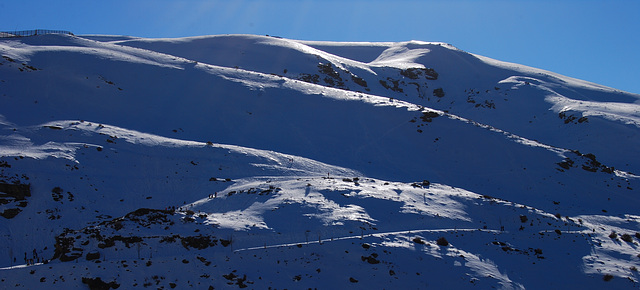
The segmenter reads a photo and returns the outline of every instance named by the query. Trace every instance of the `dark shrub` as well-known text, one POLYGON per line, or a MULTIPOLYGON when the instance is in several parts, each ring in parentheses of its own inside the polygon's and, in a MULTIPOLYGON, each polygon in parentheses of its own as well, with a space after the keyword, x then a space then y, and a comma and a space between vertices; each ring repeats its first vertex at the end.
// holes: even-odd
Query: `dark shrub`
POLYGON ((439 75, 434 69, 430 68, 425 68, 427 69, 423 69, 423 71, 425 74, 427 79, 433 80, 437 80, 439 75))
POLYGON ((351 76, 353 82, 354 82, 359 85, 363 87, 367 87, 367 82, 362 78, 358 77, 354 75, 351 76))
POLYGON ((205 249, 209 247, 217 245, 217 240, 215 239, 212 240, 210 236, 205 236, 199 235, 201 236, 196 236, 184 237, 181 239, 181 243, 183 247, 187 249, 192 248, 198 249, 200 250, 205 249))
POLYGON ((113 289, 117 289, 121 286, 118 284, 114 281, 107 283, 103 281, 100 277, 94 278, 92 278, 82 277, 82 282, 83 284, 87 284, 91 290, 105 290, 113 288, 113 289))
POLYGON ((422 121, 427 122, 432 122, 432 119, 440 116, 438 113, 430 111, 425 111, 427 112, 423 112, 421 117, 420 118, 422 121))
POLYGON ((317 65, 319 66, 318 67, 319 71, 331 77, 336 79, 340 79, 340 76, 338 72, 334 70, 330 62, 325 64, 321 63, 317 65))
POLYGON ((413 240, 414 243, 423 245, 427 244, 419 237, 415 237, 413 240))
POLYGON ((408 69, 400 71, 400 74, 406 77, 414 80, 419 78, 419 74, 422 73, 416 68, 408 68, 408 69))
POLYGON ((364 261, 368 262, 370 264, 377 264, 381 262, 372 255, 371 256, 365 257, 366 256, 361 256, 361 260, 364 261))
POLYGON ((557 163, 562 168, 567 170, 571 168, 574 163, 573 160, 566 158, 564 161, 557 163))
POLYGON ((312 75, 304 73, 302 73, 298 79, 305 82, 317 84, 319 81, 319 75, 316 74, 312 75))
POLYGON ((436 244, 440 246, 448 246, 449 244, 449 242, 445 239, 447 238, 441 237, 437 239, 436 244))
POLYGON ((64 253, 58 258, 63 262, 67 262, 75 260, 81 257, 82 253, 71 253, 68 255, 65 253, 64 253))
POLYGON ((527 216, 523 215, 520 215, 520 221, 523 223, 527 222, 528 220, 527 216))
POLYGON ((232 241, 230 240, 220 239, 220 243, 225 247, 229 246, 230 245, 232 241))
POLYGON ((63 190, 59 187, 54 187, 51 192, 52 192, 52 197, 54 201, 60 201, 63 197, 63 190))
POLYGON ((97 252, 91 252, 87 253, 86 258, 88 260, 95 260, 100 258, 100 253, 96 251, 97 252))
POLYGON ((438 78, 438 74, 434 69, 430 68, 408 68, 408 69, 400 71, 400 74, 410 79, 417 79, 422 75, 424 74, 426 79, 435 80, 438 78))
POLYGON ((7 219, 11 219, 13 218, 22 211, 21 209, 17 208, 12 208, 8 209, 5 209, 0 215, 1 216, 7 219))

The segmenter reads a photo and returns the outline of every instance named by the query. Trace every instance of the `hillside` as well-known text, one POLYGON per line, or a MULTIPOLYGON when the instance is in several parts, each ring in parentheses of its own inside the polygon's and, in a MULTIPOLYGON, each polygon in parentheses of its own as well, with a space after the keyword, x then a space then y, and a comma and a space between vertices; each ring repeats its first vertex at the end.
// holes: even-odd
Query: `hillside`
POLYGON ((536 69, 467 53, 448 44, 416 41, 397 43, 346 43, 299 41, 265 36, 229 35, 160 39, 97 35, 49 35, 0 39, 0 231, 0 286, 20 288, 82 288, 105 281, 105 287, 144 288, 196 287, 274 289, 475 287, 520 288, 638 288, 640 260, 639 164, 640 156, 640 96, 536 69))

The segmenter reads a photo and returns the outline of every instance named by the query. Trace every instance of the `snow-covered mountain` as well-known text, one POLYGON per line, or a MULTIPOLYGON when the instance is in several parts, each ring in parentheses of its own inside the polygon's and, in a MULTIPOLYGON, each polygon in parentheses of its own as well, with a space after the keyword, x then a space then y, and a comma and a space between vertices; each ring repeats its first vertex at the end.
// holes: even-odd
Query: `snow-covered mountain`
POLYGON ((299 41, 266 36, 229 35, 166 39, 97 35, 50 35, 0 39, 0 284, 4 288, 193 288, 316 289, 354 288, 371 289, 428 288, 637 288, 640 277, 640 196, 640 96, 529 67, 499 61, 462 51, 448 44, 416 41, 396 43, 346 43, 299 41))

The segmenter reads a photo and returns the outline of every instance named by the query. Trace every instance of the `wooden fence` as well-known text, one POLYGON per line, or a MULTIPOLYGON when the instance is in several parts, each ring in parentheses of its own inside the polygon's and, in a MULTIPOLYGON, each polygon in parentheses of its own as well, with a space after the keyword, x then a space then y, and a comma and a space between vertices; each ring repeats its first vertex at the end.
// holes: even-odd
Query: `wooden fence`
POLYGON ((37 29, 35 30, 11 31, 0 31, 0 38, 19 37, 23 37, 39 35, 50 34, 61 34, 74 35, 71 32, 62 30, 53 30, 37 29))

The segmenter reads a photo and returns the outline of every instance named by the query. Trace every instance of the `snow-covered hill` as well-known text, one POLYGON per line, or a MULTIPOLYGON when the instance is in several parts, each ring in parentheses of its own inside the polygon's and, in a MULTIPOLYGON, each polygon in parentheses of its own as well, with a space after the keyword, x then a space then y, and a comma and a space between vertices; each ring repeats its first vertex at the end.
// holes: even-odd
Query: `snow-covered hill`
POLYGON ((414 41, 399 43, 342 43, 299 41, 265 36, 241 35, 208 36, 176 39, 149 39, 121 36, 42 35, 33 37, 0 39, 0 267, 0 284, 4 287, 45 288, 119 287, 130 288, 308 288, 490 288, 638 288, 640 260, 640 176, 640 96, 532 68, 467 53, 448 44, 414 41))

